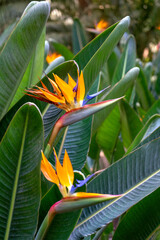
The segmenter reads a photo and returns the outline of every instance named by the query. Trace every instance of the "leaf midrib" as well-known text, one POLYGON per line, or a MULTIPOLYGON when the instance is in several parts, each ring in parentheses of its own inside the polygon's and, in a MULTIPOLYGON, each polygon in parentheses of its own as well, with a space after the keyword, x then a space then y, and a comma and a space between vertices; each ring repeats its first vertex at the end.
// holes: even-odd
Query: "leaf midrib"
POLYGON ((26 118, 24 128, 22 139, 22 142, 20 150, 18 162, 17 169, 16 171, 14 184, 13 189, 12 196, 8 218, 6 229, 4 240, 8 240, 9 235, 10 231, 10 228, 13 214, 15 201, 16 197, 17 190, 19 177, 20 170, 21 166, 23 151, 24 147, 25 139, 27 129, 29 114, 27 111, 26 118))

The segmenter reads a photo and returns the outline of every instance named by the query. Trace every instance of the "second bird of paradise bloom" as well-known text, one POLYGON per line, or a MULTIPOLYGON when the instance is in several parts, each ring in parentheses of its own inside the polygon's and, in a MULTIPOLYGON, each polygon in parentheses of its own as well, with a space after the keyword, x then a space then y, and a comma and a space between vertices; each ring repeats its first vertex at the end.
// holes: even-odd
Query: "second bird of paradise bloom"
POLYGON ((112 199, 121 195, 116 195, 102 194, 96 193, 78 192, 74 192, 77 188, 82 186, 87 183, 87 181, 91 179, 96 174, 91 174, 90 176, 83 180, 77 180, 76 186, 73 185, 74 179, 74 174, 72 165, 66 149, 65 152, 62 166, 58 158, 55 150, 54 149, 54 153, 56 165, 56 170, 53 168, 51 164, 47 159, 42 151, 41 171, 47 180, 56 184, 58 187, 64 199, 65 198, 71 198, 76 199, 87 198, 108 197, 108 199, 112 199))
POLYGON ((54 60, 59 57, 62 56, 62 55, 56 52, 51 53, 50 51, 46 58, 47 63, 49 64, 54 60))
POLYGON ((53 204, 50 208, 40 227, 35 239, 37 240, 44 239, 46 234, 55 215, 61 213, 70 212, 81 208, 90 206, 94 204, 106 201, 115 198, 122 196, 122 195, 99 194, 99 193, 76 192, 75 191, 77 188, 83 186, 89 179, 95 175, 95 174, 90 175, 90 176, 83 180, 77 180, 77 182, 76 186, 73 185, 74 179, 74 174, 71 162, 67 153, 67 151, 65 151, 63 162, 62 166, 60 162, 54 149, 54 153, 56 164, 56 170, 52 167, 51 163, 48 161, 43 152, 42 153, 41 170, 47 180, 56 184, 58 187, 63 197, 61 200, 53 204))
POLYGON ((108 22, 102 19, 103 20, 101 20, 95 25, 95 29, 101 32, 103 32, 108 26, 109 25, 108 22))

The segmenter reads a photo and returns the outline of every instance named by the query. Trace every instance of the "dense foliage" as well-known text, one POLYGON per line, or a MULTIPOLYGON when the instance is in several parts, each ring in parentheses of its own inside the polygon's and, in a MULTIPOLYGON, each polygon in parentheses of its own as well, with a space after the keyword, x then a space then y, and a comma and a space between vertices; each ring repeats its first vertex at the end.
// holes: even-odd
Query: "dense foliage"
MULTIPOLYGON (((73 51, 52 39, 48 42, 45 35, 46 24, 50 11, 50 5, 45 1, 31 2, 16 25, 6 30, 1 38, 0 67, 0 140, 0 239, 40 239, 41 229, 45 229, 45 239, 100 239, 128 239, 139 240, 152 238, 157 240, 159 235, 160 215, 159 199, 160 173, 160 69, 160 51, 155 52, 151 61, 137 59, 135 37, 129 33, 130 18, 126 17, 109 27, 88 43, 83 25, 78 19, 74 19, 72 30, 72 39, 73 51), (54 79, 53 73, 67 82, 69 73, 73 80, 77 82, 77 74, 83 70, 86 96, 84 99, 87 104, 66 113, 61 109, 57 108, 58 104, 49 104, 46 100, 42 102, 26 94, 26 90, 38 86, 46 86, 46 93, 53 91, 47 78, 54 79), (56 156, 51 150, 53 145, 62 164, 66 148, 74 170, 75 179, 87 183, 78 190, 83 194, 90 193, 98 193, 106 196, 119 195, 113 199, 91 198, 72 201, 72 195, 66 200, 61 194, 56 185, 46 180, 41 171, 41 150, 43 150, 54 169, 56 156), (46 57, 52 48, 61 55, 47 64, 46 57), (49 210, 53 205, 58 213, 47 223, 49 210), (62 123, 55 135, 56 123, 62 123), (93 94, 100 91, 99 95, 92 99, 93 94), (93 179, 84 179, 93 174, 93 179), (54 133, 54 142, 52 137, 54 133)), ((57 86, 58 98, 68 101, 62 87, 57 86)), ((74 86, 73 93, 77 91, 74 86)))

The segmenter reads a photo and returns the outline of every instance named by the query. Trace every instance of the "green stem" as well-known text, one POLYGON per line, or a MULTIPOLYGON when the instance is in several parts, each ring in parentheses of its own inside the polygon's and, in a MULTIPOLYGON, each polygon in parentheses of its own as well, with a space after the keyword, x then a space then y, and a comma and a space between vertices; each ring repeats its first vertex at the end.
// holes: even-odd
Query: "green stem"
POLYGON ((54 217, 56 213, 54 212, 50 213, 50 211, 49 211, 46 216, 41 225, 35 238, 35 240, 41 240, 45 239, 45 236, 47 232, 54 217))
POLYGON ((60 159, 60 158, 62 151, 65 140, 68 130, 68 125, 65 130, 61 144, 58 155, 58 159, 60 159))
POLYGON ((44 153, 47 158, 49 158, 50 155, 52 151, 53 145, 57 135, 58 135, 59 132, 62 127, 61 122, 62 121, 57 121, 53 128, 49 141, 45 149, 44 153))

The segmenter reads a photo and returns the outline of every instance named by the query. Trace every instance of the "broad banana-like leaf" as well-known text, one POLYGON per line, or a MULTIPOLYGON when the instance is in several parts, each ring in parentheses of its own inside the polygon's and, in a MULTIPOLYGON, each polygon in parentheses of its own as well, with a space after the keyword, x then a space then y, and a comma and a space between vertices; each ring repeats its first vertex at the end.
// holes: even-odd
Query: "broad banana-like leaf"
POLYGON ((98 145, 99 146, 101 147, 107 156, 107 160, 108 160, 111 162, 113 159, 113 152, 114 152, 117 141, 119 135, 121 123, 120 125, 120 115, 118 105, 117 105, 108 116, 104 121, 97 131, 96 136, 96 141, 98 145))
POLYGON ((153 69, 153 65, 152 62, 149 62, 145 64, 144 69, 144 73, 146 77, 147 81, 147 83, 149 84, 149 88, 151 83, 151 78, 153 69))
POLYGON ((134 109, 132 108, 131 107, 127 101, 123 101, 125 100, 121 101, 119 105, 120 109, 121 123, 121 130, 123 141, 124 147, 128 148, 132 142, 143 126, 143 125, 134 109))
POLYGON ((38 2, 30 3, 29 7, 24 13, 18 23, 16 27, 10 36, 0 55, 0 82, 1 80, 0 89, 0 120, 5 115, 12 101, 21 81, 29 63, 42 32, 48 17, 50 8, 48 2, 41 1, 43 2, 38 2))
POLYGON ((53 71, 53 69, 57 67, 61 64, 64 63, 65 60, 64 57, 61 56, 55 59, 55 60, 50 63, 44 71, 44 73, 43 73, 41 78, 44 78, 45 76, 46 75, 53 71))
POLYGON ((156 114, 152 116, 143 127, 134 140, 128 149, 126 154, 128 154, 130 152, 140 144, 141 141, 142 143, 145 139, 159 128, 160 128, 160 115, 158 114, 156 114))
POLYGON ((108 28, 102 33, 94 39, 91 43, 86 45, 74 58, 74 60, 78 63, 80 70, 84 70, 84 75, 86 91, 87 93, 90 87, 93 83, 98 75, 104 64, 107 60, 112 52, 114 48, 117 44, 126 30, 127 30, 130 22, 130 17, 126 17, 119 22, 108 28))
POLYGON ((32 56, 27 68, 26 72, 24 74, 20 84, 12 101, 9 107, 9 109, 13 107, 16 102, 22 97, 23 97, 25 89, 30 87, 34 85, 38 82, 40 77, 41 77, 43 68, 44 51, 45 41, 45 29, 44 29, 38 41, 32 56))
POLYGON ((13 30, 17 23, 17 21, 15 21, 15 22, 8 26, 4 31, 4 32, 1 33, 0 38, 0 52, 3 46, 7 40, 9 36, 13 30))
POLYGON ((136 91, 143 109, 146 111, 151 107, 154 102, 154 99, 150 91, 149 92, 149 87, 147 81, 146 76, 145 76, 143 68, 140 66, 139 65, 140 69, 140 72, 138 78, 136 82, 136 91))
MULTIPOLYGON (((105 101, 103 100, 113 99, 115 98, 124 96, 126 92, 133 84, 137 77, 139 73, 139 68, 135 67, 136 68, 133 68, 129 71, 127 73, 117 84, 113 86, 109 92, 108 91, 105 97, 105 95, 100 98, 99 101, 105 101)), ((111 111, 113 109, 114 105, 107 107, 107 112, 105 109, 102 111, 96 114, 95 119, 94 117, 93 130, 93 135, 96 131, 101 125, 111 111)))
POLYGON ((124 77, 124 76, 131 68, 135 67, 136 53, 136 45, 134 37, 131 35, 128 39, 126 43, 125 49, 124 50, 119 61, 115 70, 114 73, 112 81, 112 86, 116 84, 120 79, 124 77))
POLYGON ((72 234, 70 239, 79 239, 90 234, 94 233, 97 229, 110 222, 115 218, 122 214, 132 206, 148 195, 154 191, 159 187, 160 183, 160 137, 156 139, 143 145, 119 161, 112 165, 88 184, 87 189, 88 192, 97 192, 113 194, 118 194, 123 193, 123 196, 115 200, 108 203, 99 204, 95 206, 90 207, 83 210, 80 220, 72 234))
POLYGON ((60 43, 54 41, 50 41, 50 45, 51 43, 56 51, 57 52, 61 54, 65 59, 66 61, 71 60, 74 56, 72 52, 64 45, 60 43))
POLYGON ((74 18, 74 21, 72 29, 72 36, 73 50, 74 54, 77 54, 87 43, 87 39, 85 31, 80 21, 78 21, 80 20, 76 18, 75 20, 74 18))
POLYGON ((160 114, 160 99, 159 99, 156 101, 155 102, 151 107, 150 109, 149 107, 149 109, 145 115, 144 119, 143 120, 144 124, 145 123, 150 119, 150 117, 156 114, 160 114))
POLYGON ((113 237, 113 240, 129 240, 127 239, 134 240, 141 240, 152 239, 151 236, 159 227, 160 223, 160 204, 159 206, 160 198, 160 188, 158 188, 158 189, 145 198, 139 202, 128 211, 118 226, 113 237))
POLYGON ((37 227, 39 206, 40 202, 40 166, 41 156, 40 152, 43 146, 43 124, 40 112, 36 106, 30 102, 21 107, 15 115, 9 126, 0 146, 0 214, 1 218, 0 225, 0 239, 33 239, 37 227))

